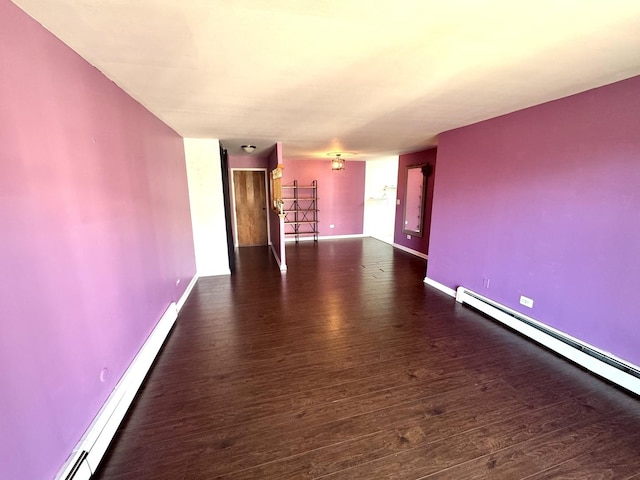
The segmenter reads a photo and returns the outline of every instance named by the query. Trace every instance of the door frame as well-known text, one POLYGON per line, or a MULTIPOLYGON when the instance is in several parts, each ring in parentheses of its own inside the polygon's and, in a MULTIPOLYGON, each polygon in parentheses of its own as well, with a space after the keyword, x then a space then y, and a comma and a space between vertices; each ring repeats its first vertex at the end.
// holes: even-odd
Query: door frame
POLYGON ((231 202, 233 228, 233 235, 234 247, 238 248, 237 218, 235 192, 234 171, 259 171, 264 172, 265 184, 265 206, 267 214, 266 217, 267 239, 267 245, 271 246, 270 223, 269 214, 270 208, 269 201, 270 193, 269 189, 268 172, 268 168, 254 168, 230 168, 230 182, 231 202))
POLYGON ((231 196, 229 191, 230 183, 229 175, 230 175, 228 155, 227 149, 226 149, 221 142, 219 146, 220 152, 220 158, 223 193, 223 199, 225 214, 225 219, 227 243, 227 251, 230 271, 233 273, 235 270, 235 252, 233 228, 234 229, 231 208, 231 196))

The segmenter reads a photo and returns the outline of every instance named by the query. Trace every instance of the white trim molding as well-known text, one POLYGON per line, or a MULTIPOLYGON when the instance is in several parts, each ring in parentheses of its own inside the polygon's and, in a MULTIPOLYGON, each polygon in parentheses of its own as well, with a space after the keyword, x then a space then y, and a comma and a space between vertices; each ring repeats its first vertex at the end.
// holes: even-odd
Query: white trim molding
POLYGON ((197 276, 197 278, 219 276, 231 275, 231 271, 229 268, 225 268, 210 272, 202 272, 198 271, 197 276))
POLYGON ((177 313, 180 313, 187 299, 191 293, 196 284, 199 277, 197 273, 192 279, 179 300, 178 300, 176 304, 177 306, 177 313))
POLYGON ((446 294, 454 298, 456 298, 456 291, 428 277, 424 277, 424 283, 432 287, 437 289, 446 294))
POLYGON ((392 244, 394 248, 397 248, 408 253, 415 255, 426 260, 428 260, 428 255, 410 248, 404 246, 396 243, 392 243, 392 244))
POLYGON ((286 264, 282 263, 273 245, 274 244, 270 244, 270 248, 272 252, 274 258, 278 264, 279 268, 283 272, 287 271, 287 267, 286 264))
MULTIPOLYGON (((176 302, 171 302, 151 333, 100 410, 66 462, 56 476, 56 480, 88 480, 96 471, 109 445, 116 433, 118 427, 124 418, 138 391, 177 319, 178 309, 176 302)), ((196 277, 192 281, 180 300, 182 306, 195 283, 196 277)))
MULTIPOLYGON (((318 240, 334 240, 343 239, 358 238, 362 238, 369 237, 369 235, 359 234, 347 234, 343 235, 318 236, 318 240)), ((300 242, 307 241, 314 241, 313 236, 303 237, 301 236, 299 239, 300 242)), ((290 237, 286 238, 286 242, 295 242, 297 239, 290 237)))
MULTIPOLYGON (((347 234, 343 235, 329 235, 319 236, 318 239, 321 240, 334 240, 341 239, 360 238, 364 238, 368 236, 369 235, 359 234, 347 234)), ((312 240, 312 238, 309 239, 312 240)))
POLYGON ((590 371, 640 396, 640 367, 630 363, 581 340, 481 295, 471 291, 461 286, 457 290, 456 302, 469 305, 536 342, 590 371))

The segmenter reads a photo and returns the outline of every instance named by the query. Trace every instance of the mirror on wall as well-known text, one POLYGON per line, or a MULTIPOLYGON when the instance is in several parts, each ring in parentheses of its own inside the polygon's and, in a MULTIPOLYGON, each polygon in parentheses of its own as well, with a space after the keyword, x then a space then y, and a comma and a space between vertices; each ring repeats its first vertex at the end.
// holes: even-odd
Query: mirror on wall
POLYGON ((426 195, 426 181, 427 175, 425 169, 426 165, 415 165, 406 167, 406 182, 403 217, 403 233, 421 237, 423 234, 425 197, 426 195))

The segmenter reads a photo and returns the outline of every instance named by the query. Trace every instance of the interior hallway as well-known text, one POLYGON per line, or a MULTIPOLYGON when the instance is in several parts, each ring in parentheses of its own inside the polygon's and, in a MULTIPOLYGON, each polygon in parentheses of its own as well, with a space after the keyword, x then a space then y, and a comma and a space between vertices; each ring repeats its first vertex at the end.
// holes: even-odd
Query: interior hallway
POLYGON ((493 478, 640 478, 640 404, 636 398, 611 386, 423 284, 425 261, 371 238, 287 244, 288 273, 281 275, 267 247, 239 249, 235 275, 200 278, 176 325, 103 463, 96 479, 203 479, 342 478, 346 479, 493 478))

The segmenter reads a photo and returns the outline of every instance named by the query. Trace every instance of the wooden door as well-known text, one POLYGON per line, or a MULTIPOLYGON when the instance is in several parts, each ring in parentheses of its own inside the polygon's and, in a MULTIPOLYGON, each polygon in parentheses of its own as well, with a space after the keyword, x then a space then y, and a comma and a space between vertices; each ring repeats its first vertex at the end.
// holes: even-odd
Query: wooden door
POLYGON ((265 171, 254 171, 234 170, 233 174, 236 216, 236 226, 238 238, 238 246, 268 245, 266 200, 265 171))

